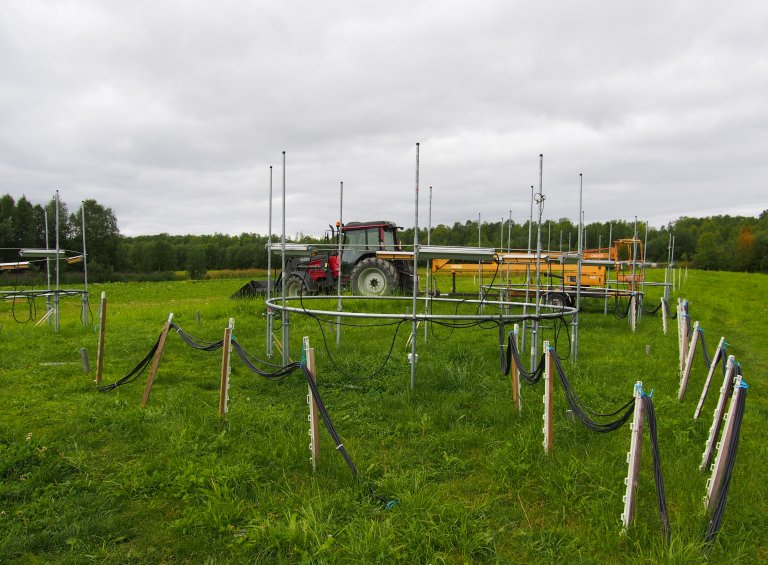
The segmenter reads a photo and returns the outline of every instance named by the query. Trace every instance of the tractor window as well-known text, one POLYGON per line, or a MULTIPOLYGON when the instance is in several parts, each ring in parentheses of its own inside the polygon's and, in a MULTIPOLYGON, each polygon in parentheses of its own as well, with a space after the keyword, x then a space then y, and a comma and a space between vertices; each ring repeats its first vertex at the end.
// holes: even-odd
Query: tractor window
POLYGON ((351 250, 360 251, 367 249, 366 230, 353 230, 345 232, 345 246, 350 248, 351 250))
POLYGON ((395 251, 395 243, 394 232, 389 230, 381 229, 382 243, 382 249, 388 251, 395 251))

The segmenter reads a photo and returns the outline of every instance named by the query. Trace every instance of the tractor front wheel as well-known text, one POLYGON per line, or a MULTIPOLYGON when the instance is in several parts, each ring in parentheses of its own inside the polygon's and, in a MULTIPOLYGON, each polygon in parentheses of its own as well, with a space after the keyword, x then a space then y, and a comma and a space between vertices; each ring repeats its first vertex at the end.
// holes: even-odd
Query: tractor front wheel
POLYGON ((296 275, 291 275, 286 281, 286 296, 292 297, 296 296, 305 295, 305 296, 311 294, 306 285, 304 281, 301 277, 296 275))
POLYGON ((351 289, 353 294, 359 296, 382 296, 394 294, 398 290, 399 280, 398 272, 392 264, 384 260, 376 258, 370 257, 359 262, 353 269, 351 273, 351 289))

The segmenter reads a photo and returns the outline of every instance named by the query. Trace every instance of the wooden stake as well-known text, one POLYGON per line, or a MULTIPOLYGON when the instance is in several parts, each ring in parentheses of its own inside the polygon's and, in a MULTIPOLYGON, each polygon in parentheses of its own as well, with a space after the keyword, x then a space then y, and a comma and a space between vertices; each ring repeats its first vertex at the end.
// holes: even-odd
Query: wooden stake
POLYGON ((713 414, 713 419, 705 446, 705 450, 702 456, 702 461, 699 467, 701 471, 705 471, 709 466, 715 449, 715 445, 721 426, 727 400, 730 394, 735 372, 735 356, 729 356, 726 367, 726 373, 720 391, 720 396, 716 407, 713 414))
POLYGON ((549 341, 544 341, 543 349, 545 353, 545 367, 544 380, 545 390, 543 398, 544 408, 544 413, 543 417, 544 423, 543 431, 544 435, 544 439, 543 444, 545 453, 549 455, 552 445, 552 428, 553 406, 553 398, 552 351, 549 346, 549 341))
POLYGON ((106 319, 107 304, 106 293, 102 290, 99 312, 99 326, 96 368, 96 380, 97 386, 101 384, 103 375, 105 339, 106 319))
POLYGON ((705 497, 705 504, 708 510, 712 510, 721 487, 725 470, 725 465, 729 454, 731 441, 734 431, 733 412, 737 400, 744 390, 741 385, 742 383, 742 376, 736 376, 728 414, 725 419, 725 425, 720 442, 717 444, 718 448, 718 452, 712 468, 712 474, 710 478, 707 482, 707 494, 705 497))
POLYGON ((154 380, 164 348, 167 335, 169 331, 173 316, 171 312, 160 335, 160 336, 157 348, 154 355, 150 371, 141 403, 141 407, 146 407, 154 380))
POLYGON ((723 354, 724 341, 725 337, 721 337, 714 355, 711 362, 709 371, 696 409, 694 415, 694 419, 698 419, 702 409, 716 368, 723 354))
POLYGON ((678 396, 678 400, 682 402, 685 394, 695 354, 699 336, 699 323, 697 320, 694 324, 693 333, 688 349, 684 367, 681 376, 678 396))
POLYGON ((630 449, 627 455, 628 471, 628 475, 625 480, 626 492, 623 498, 624 506, 624 510, 620 517, 625 530, 629 528, 634 518, 635 508, 636 492, 641 458, 642 446, 642 438, 644 418, 642 395, 643 390, 641 381, 637 381, 635 387, 633 395, 635 399, 635 404, 633 420, 630 426, 632 433, 631 438, 630 449))
POLYGON ((234 318, 230 318, 228 327, 225 328, 223 341, 222 354, 222 361, 220 381, 219 415, 224 418, 228 411, 228 397, 230 370, 231 342, 232 334, 234 326, 234 318))
MULTIPOLYGON (((309 405, 309 416, 308 414, 310 443, 309 447, 311 455, 311 461, 313 472, 316 470, 320 455, 318 412, 318 407, 312 389, 308 386, 308 390, 307 401, 309 405)), ((307 335, 303 339, 303 343, 308 371, 313 382, 316 382, 316 369, 315 364, 314 349, 309 347, 309 339, 307 335)))

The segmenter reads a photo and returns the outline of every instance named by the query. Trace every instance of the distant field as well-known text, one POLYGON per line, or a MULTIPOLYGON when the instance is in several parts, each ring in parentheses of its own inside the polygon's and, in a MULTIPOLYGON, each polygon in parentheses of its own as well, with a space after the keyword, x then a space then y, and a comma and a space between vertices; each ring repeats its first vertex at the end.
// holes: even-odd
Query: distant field
MULTIPOLYGON (((464 329, 433 325, 425 344, 422 326, 418 332, 419 359, 415 390, 410 390, 406 343, 411 324, 345 326, 337 349, 332 326, 301 316, 291 316, 292 354, 298 360, 302 336, 309 336, 317 357, 319 386, 331 417, 361 475, 357 483, 323 428, 320 468, 313 474, 309 463, 306 386, 299 371, 276 384, 251 373, 233 356, 229 414, 225 423, 217 415, 221 354, 196 351, 171 332, 147 409, 139 406, 147 375, 106 394, 95 391, 96 319, 80 324, 78 299, 62 300, 61 332, 14 321, 9 302, 0 304, 0 562, 340 562, 508 562, 512 563, 593 562, 768 562, 768 431, 768 404, 763 384, 768 357, 762 298, 768 295, 768 276, 690 271, 675 295, 689 299, 692 320, 699 320, 711 353, 722 335, 741 364, 749 389, 740 446, 722 529, 710 550, 702 543, 708 522, 702 503, 708 474, 697 471, 720 385, 713 386, 700 421, 691 418, 707 371, 697 358, 684 403, 678 403, 676 324, 663 336, 661 317, 643 316, 636 335, 599 300, 587 303, 581 319, 579 362, 563 361, 570 380, 583 401, 598 412, 611 412, 630 398, 636 380, 653 393, 672 534, 670 546, 662 542, 649 443, 644 444, 635 525, 623 536, 620 525, 630 426, 603 435, 567 419, 563 390, 555 385, 554 449, 548 457, 542 451, 542 384, 522 388, 522 415, 513 410, 510 381, 500 372, 498 330, 492 324, 464 329), (90 352, 91 375, 83 374, 79 349, 90 352)), ((235 318, 235 338, 253 354, 265 357, 264 301, 227 298, 250 278, 91 285, 92 314, 103 290, 108 298, 105 383, 118 381, 149 352, 170 312, 186 332, 209 341, 220 340, 229 317, 235 318)), ((463 276, 459 290, 477 292, 476 281, 463 276)), ((649 288, 647 306, 655 307, 662 290, 649 288)), ((14 312, 19 321, 28 318, 28 306, 18 302, 14 312)), ((567 354, 567 337, 562 331, 556 345, 561 355, 567 354)), ((451 289, 448 277, 438 281, 443 292, 451 289)), ((43 315, 44 304, 38 300, 36 316, 43 315)))

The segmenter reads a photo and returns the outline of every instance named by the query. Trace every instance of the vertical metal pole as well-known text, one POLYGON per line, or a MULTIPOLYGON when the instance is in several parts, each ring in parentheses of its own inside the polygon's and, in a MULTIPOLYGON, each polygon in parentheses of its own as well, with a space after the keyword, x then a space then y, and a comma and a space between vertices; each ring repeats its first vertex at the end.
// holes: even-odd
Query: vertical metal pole
MULTIPOLYGON (((523 306, 523 315, 527 316, 527 306, 530 300, 529 292, 530 288, 530 264, 531 266, 530 256, 532 252, 532 226, 533 216, 534 194, 534 186, 531 185, 530 207, 530 211, 528 231, 528 244, 527 251, 529 258, 526 268, 526 279, 525 284, 526 288, 525 293, 525 302, 523 306)), ((527 336, 527 320, 524 318, 522 326, 522 350, 526 350, 527 336)), ((533 360, 531 362, 533 365, 533 360)))
POLYGON ((571 345, 572 357, 575 362, 578 357, 578 338, 579 322, 580 300, 581 288, 583 243, 582 239, 583 227, 582 194, 583 196, 583 174, 579 172, 579 222, 577 259, 576 312, 573 318, 572 325, 571 345))
MULTIPOLYGON (((342 255, 343 257, 342 240, 343 214, 343 181, 340 181, 340 197, 339 220, 339 225, 337 229, 338 249, 337 248, 338 266, 337 289, 338 296, 337 303, 337 311, 342 312, 342 299, 341 295, 342 287, 342 255)), ((337 316, 336 337, 336 345, 340 346, 341 324, 341 316, 337 316)))
POLYGON ((286 305, 286 257, 285 253, 286 247, 286 152, 282 151, 282 225, 281 248, 281 289, 283 310, 281 311, 282 333, 282 362, 285 367, 290 361, 290 319, 289 315, 285 309, 286 305))
MULTIPOLYGON (((46 257, 47 284, 47 288, 48 292, 46 296, 46 313, 48 314, 51 309, 51 298, 50 294, 51 288, 51 266, 50 257, 46 257)), ((45 246, 46 250, 50 250, 49 237, 49 232, 47 210, 44 209, 45 237, 45 246)), ((49 324, 50 322, 50 316, 49 319, 49 324)))
POLYGON ((419 186, 419 144, 417 141, 416 146, 416 162, 415 185, 414 245, 414 263, 413 265, 414 279, 412 301, 412 333, 410 363, 410 385, 411 389, 415 389, 415 373, 417 358, 416 344, 417 318, 418 275, 418 253, 419 249, 418 230, 419 225, 418 220, 419 186))
POLYGON ((539 209, 537 227, 536 287, 535 304, 535 313, 536 317, 533 323, 532 336, 531 362, 530 366, 532 371, 535 369, 536 359, 538 355, 538 332, 540 309, 541 279, 541 254, 542 250, 541 237, 541 220, 543 212, 544 200, 545 198, 542 191, 543 187, 543 154, 540 154, 539 173, 539 182, 538 205, 539 209))
MULTIPOLYGON (((608 309, 608 305, 610 285, 610 266, 606 266, 606 290, 604 302, 604 314, 607 315, 608 309)), ((613 245, 612 234, 612 223, 609 223, 609 236, 607 245, 608 249, 609 261, 610 259, 610 251, 613 245)), ((618 262, 618 255, 616 259, 618 262)), ((618 291, 618 284, 617 289, 618 291)))
MULTIPOLYGON (((270 164, 269 171, 269 179, 268 230, 267 253, 267 301, 271 300, 272 290, 272 251, 271 247, 272 243, 272 215, 273 193, 273 168, 270 164)), ((267 324, 266 347, 266 353, 270 359, 273 355, 273 328, 274 312, 272 308, 268 306, 267 313, 267 324)))
MULTIPOLYGON (((479 291, 480 300, 483 298, 483 267, 482 262, 478 259, 478 269, 479 291)), ((481 232, 481 216, 478 212, 478 248, 482 247, 481 232)))
MULTIPOLYGON (((431 269, 432 263, 430 258, 427 262, 426 276, 425 279, 426 283, 425 286, 426 290, 425 301, 425 314, 429 314, 431 310, 431 274, 431 269)), ((432 211, 432 186, 429 186, 429 193, 428 223, 427 234, 427 247, 431 244, 432 211)), ((428 336, 429 320, 425 317, 424 324, 424 341, 427 342, 428 336)))
POLYGON ((56 261, 55 265, 56 277, 56 287, 54 297, 54 331, 58 332, 60 327, 59 306, 60 273, 60 245, 59 234, 60 230, 59 225, 59 192, 57 188, 56 192, 55 203, 55 227, 56 261))
POLYGON ((89 304, 88 289, 87 253, 86 246, 86 233, 85 210, 85 201, 81 201, 81 208, 82 232, 83 261, 84 269, 84 292, 82 296, 82 321, 84 326, 88 325, 89 304))

